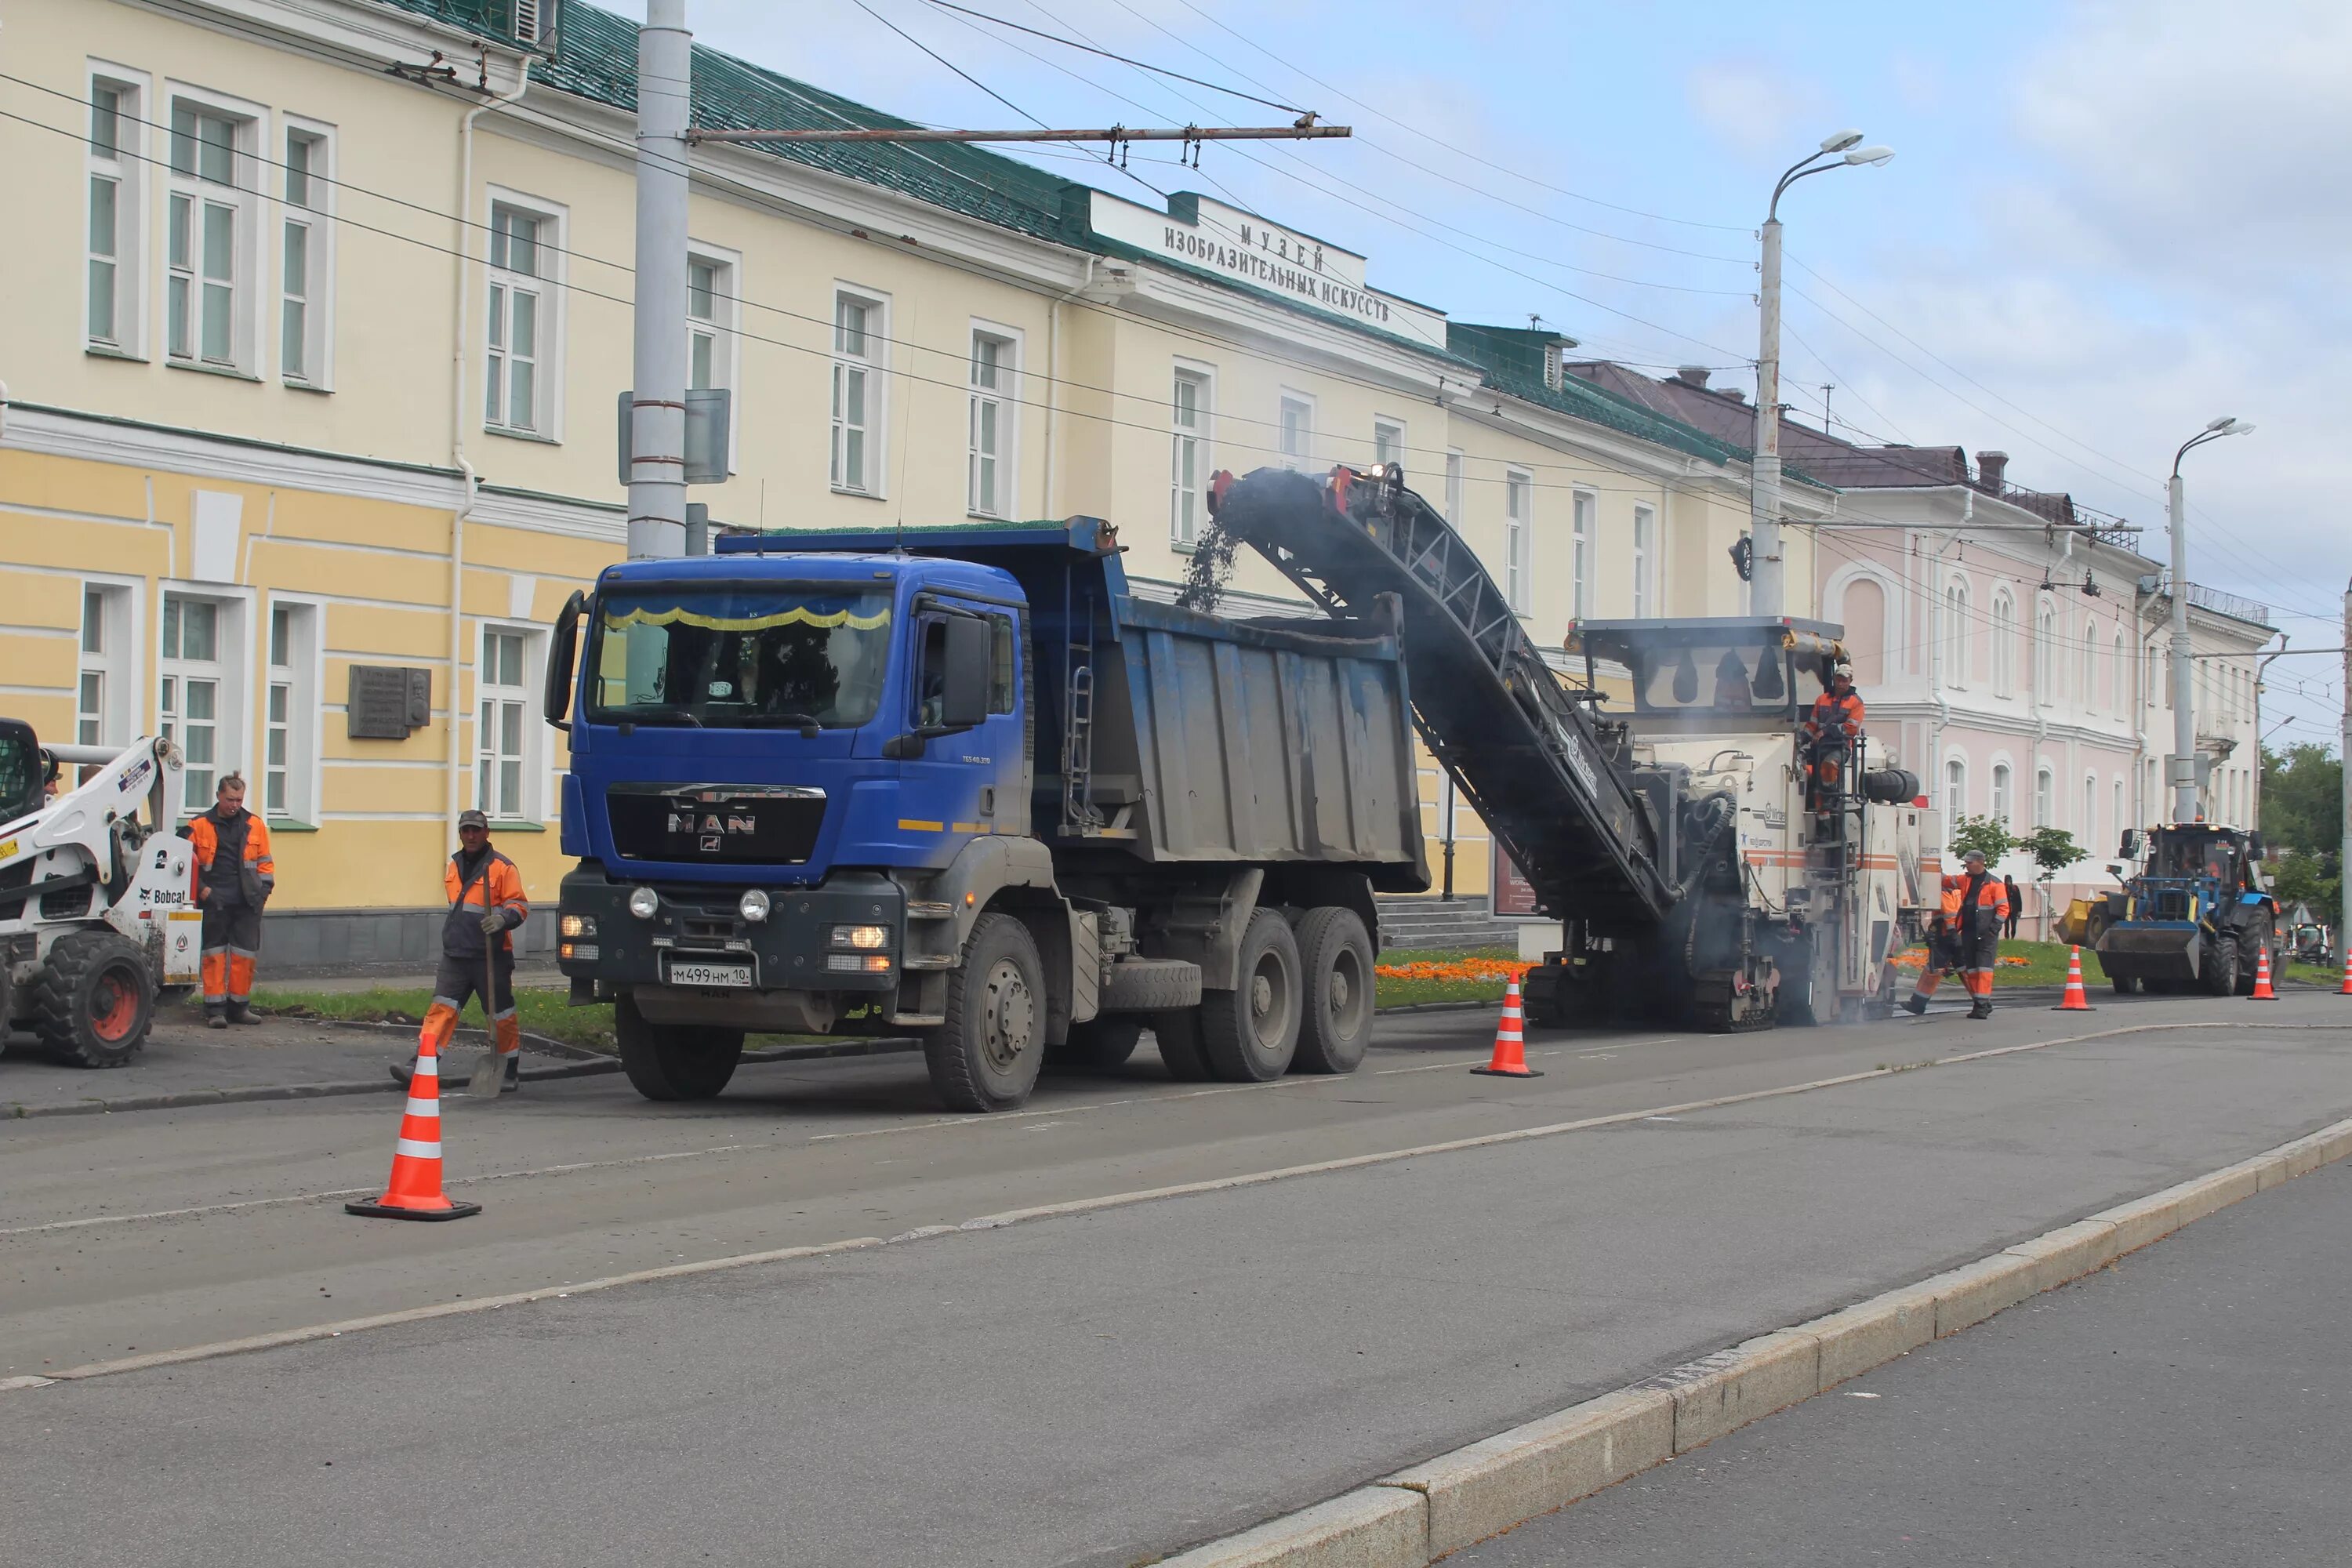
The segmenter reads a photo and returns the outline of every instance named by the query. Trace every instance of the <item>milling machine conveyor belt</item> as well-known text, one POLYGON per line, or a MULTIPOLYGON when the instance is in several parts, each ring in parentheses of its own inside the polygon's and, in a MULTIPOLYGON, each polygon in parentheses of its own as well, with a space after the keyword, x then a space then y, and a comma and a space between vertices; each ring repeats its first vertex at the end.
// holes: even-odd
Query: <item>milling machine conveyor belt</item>
POLYGON ((1656 924, 1675 902, 1675 891, 1656 862, 1659 834, 1643 801, 1611 756, 1588 708, 1570 698, 1469 545, 1419 496, 1402 487, 1393 468, 1362 476, 1342 468, 1322 480, 1292 471, 1265 468, 1237 480, 1221 475, 1214 492, 1217 526, 1256 550, 1330 614, 1370 616, 1376 595, 1399 595, 1413 715, 1423 740, 1534 886, 1544 913, 1589 920, 1600 930, 1633 931, 1656 924))

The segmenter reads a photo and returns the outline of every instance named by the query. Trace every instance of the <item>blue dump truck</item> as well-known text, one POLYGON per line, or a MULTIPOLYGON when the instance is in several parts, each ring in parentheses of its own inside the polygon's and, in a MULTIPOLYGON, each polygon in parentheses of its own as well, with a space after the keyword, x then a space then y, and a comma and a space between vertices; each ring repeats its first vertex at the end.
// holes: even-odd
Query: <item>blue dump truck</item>
POLYGON ((566 605, 553 629, 545 710, 571 740, 562 806, 562 849, 578 862, 561 885, 559 962, 575 1003, 613 1003, 621 1061, 636 1089, 655 1100, 707 1099, 729 1083, 748 1032, 919 1035, 937 1095, 952 1109, 982 1111, 1021 1105, 1049 1054, 1099 1067, 1123 1062, 1148 1025, 1176 1078, 1244 1080, 1354 1068, 1371 1033, 1377 892, 1428 888, 1397 604, 1384 598, 1356 617, 1233 621, 1145 601, 1130 594, 1111 526, 1082 517, 1065 523, 729 537, 711 556, 619 563, 566 605))

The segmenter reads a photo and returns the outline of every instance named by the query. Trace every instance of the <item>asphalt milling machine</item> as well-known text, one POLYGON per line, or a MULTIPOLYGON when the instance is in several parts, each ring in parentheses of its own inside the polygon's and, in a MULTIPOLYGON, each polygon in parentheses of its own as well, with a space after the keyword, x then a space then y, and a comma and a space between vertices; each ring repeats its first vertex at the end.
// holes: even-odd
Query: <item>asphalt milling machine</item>
POLYGON ((1249 545, 1334 617, 1364 617, 1381 594, 1399 595, 1413 721, 1425 743, 1535 889, 1539 914, 1560 921, 1560 942, 1523 983, 1529 1020, 1555 1024, 1601 1017, 1646 1017, 1721 1032, 1883 1016, 1894 1003, 1893 955, 1918 939, 1937 894, 1932 818, 1916 774, 1870 762, 1866 741, 1818 743, 1804 732, 1804 718, 1842 654, 1837 626, 1780 617, 1582 622, 1570 631, 1567 669, 1548 661, 1470 545, 1390 466, 1314 477, 1274 468, 1212 481, 1215 524, 1187 595, 1202 608, 1237 545, 1249 545))

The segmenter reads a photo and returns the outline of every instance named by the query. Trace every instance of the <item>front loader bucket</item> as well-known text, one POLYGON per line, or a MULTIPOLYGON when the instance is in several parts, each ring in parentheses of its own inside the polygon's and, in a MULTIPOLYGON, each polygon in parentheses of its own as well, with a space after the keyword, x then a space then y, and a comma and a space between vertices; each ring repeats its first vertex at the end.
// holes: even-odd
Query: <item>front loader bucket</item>
POLYGON ((2130 979, 2192 981, 2200 977, 2200 931, 2195 924, 2136 922, 2115 925, 2102 935, 2095 947, 2102 967, 2109 976, 2130 979))

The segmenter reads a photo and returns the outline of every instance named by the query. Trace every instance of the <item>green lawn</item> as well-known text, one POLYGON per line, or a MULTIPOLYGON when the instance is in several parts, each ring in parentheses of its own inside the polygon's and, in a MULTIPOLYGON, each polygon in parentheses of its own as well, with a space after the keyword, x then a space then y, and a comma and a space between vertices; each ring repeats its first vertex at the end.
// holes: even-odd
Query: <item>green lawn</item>
MULTIPOLYGON (((2021 966, 2003 962, 1995 967, 1995 988, 2063 984, 2068 970, 2070 949, 2066 943, 2021 941, 2003 941, 2000 947, 2000 959, 2023 958, 2029 962, 2021 966)), ((2086 987, 2105 987, 2108 982, 2095 952, 2085 948, 2082 953, 2083 973, 2086 987)), ((1917 973, 1914 969, 1899 972, 1906 983, 1917 973)))
MULTIPOLYGON (((1506 981, 1475 979, 1407 979, 1376 976, 1376 1006, 1388 1007, 1438 1002, 1485 1002, 1499 1004, 1506 993, 1506 981)), ((1518 955, 1514 948, 1487 947, 1469 950, 1397 950, 1381 953, 1379 963, 1386 966, 1422 963, 1447 964, 1473 958, 1516 961, 1518 955)))

